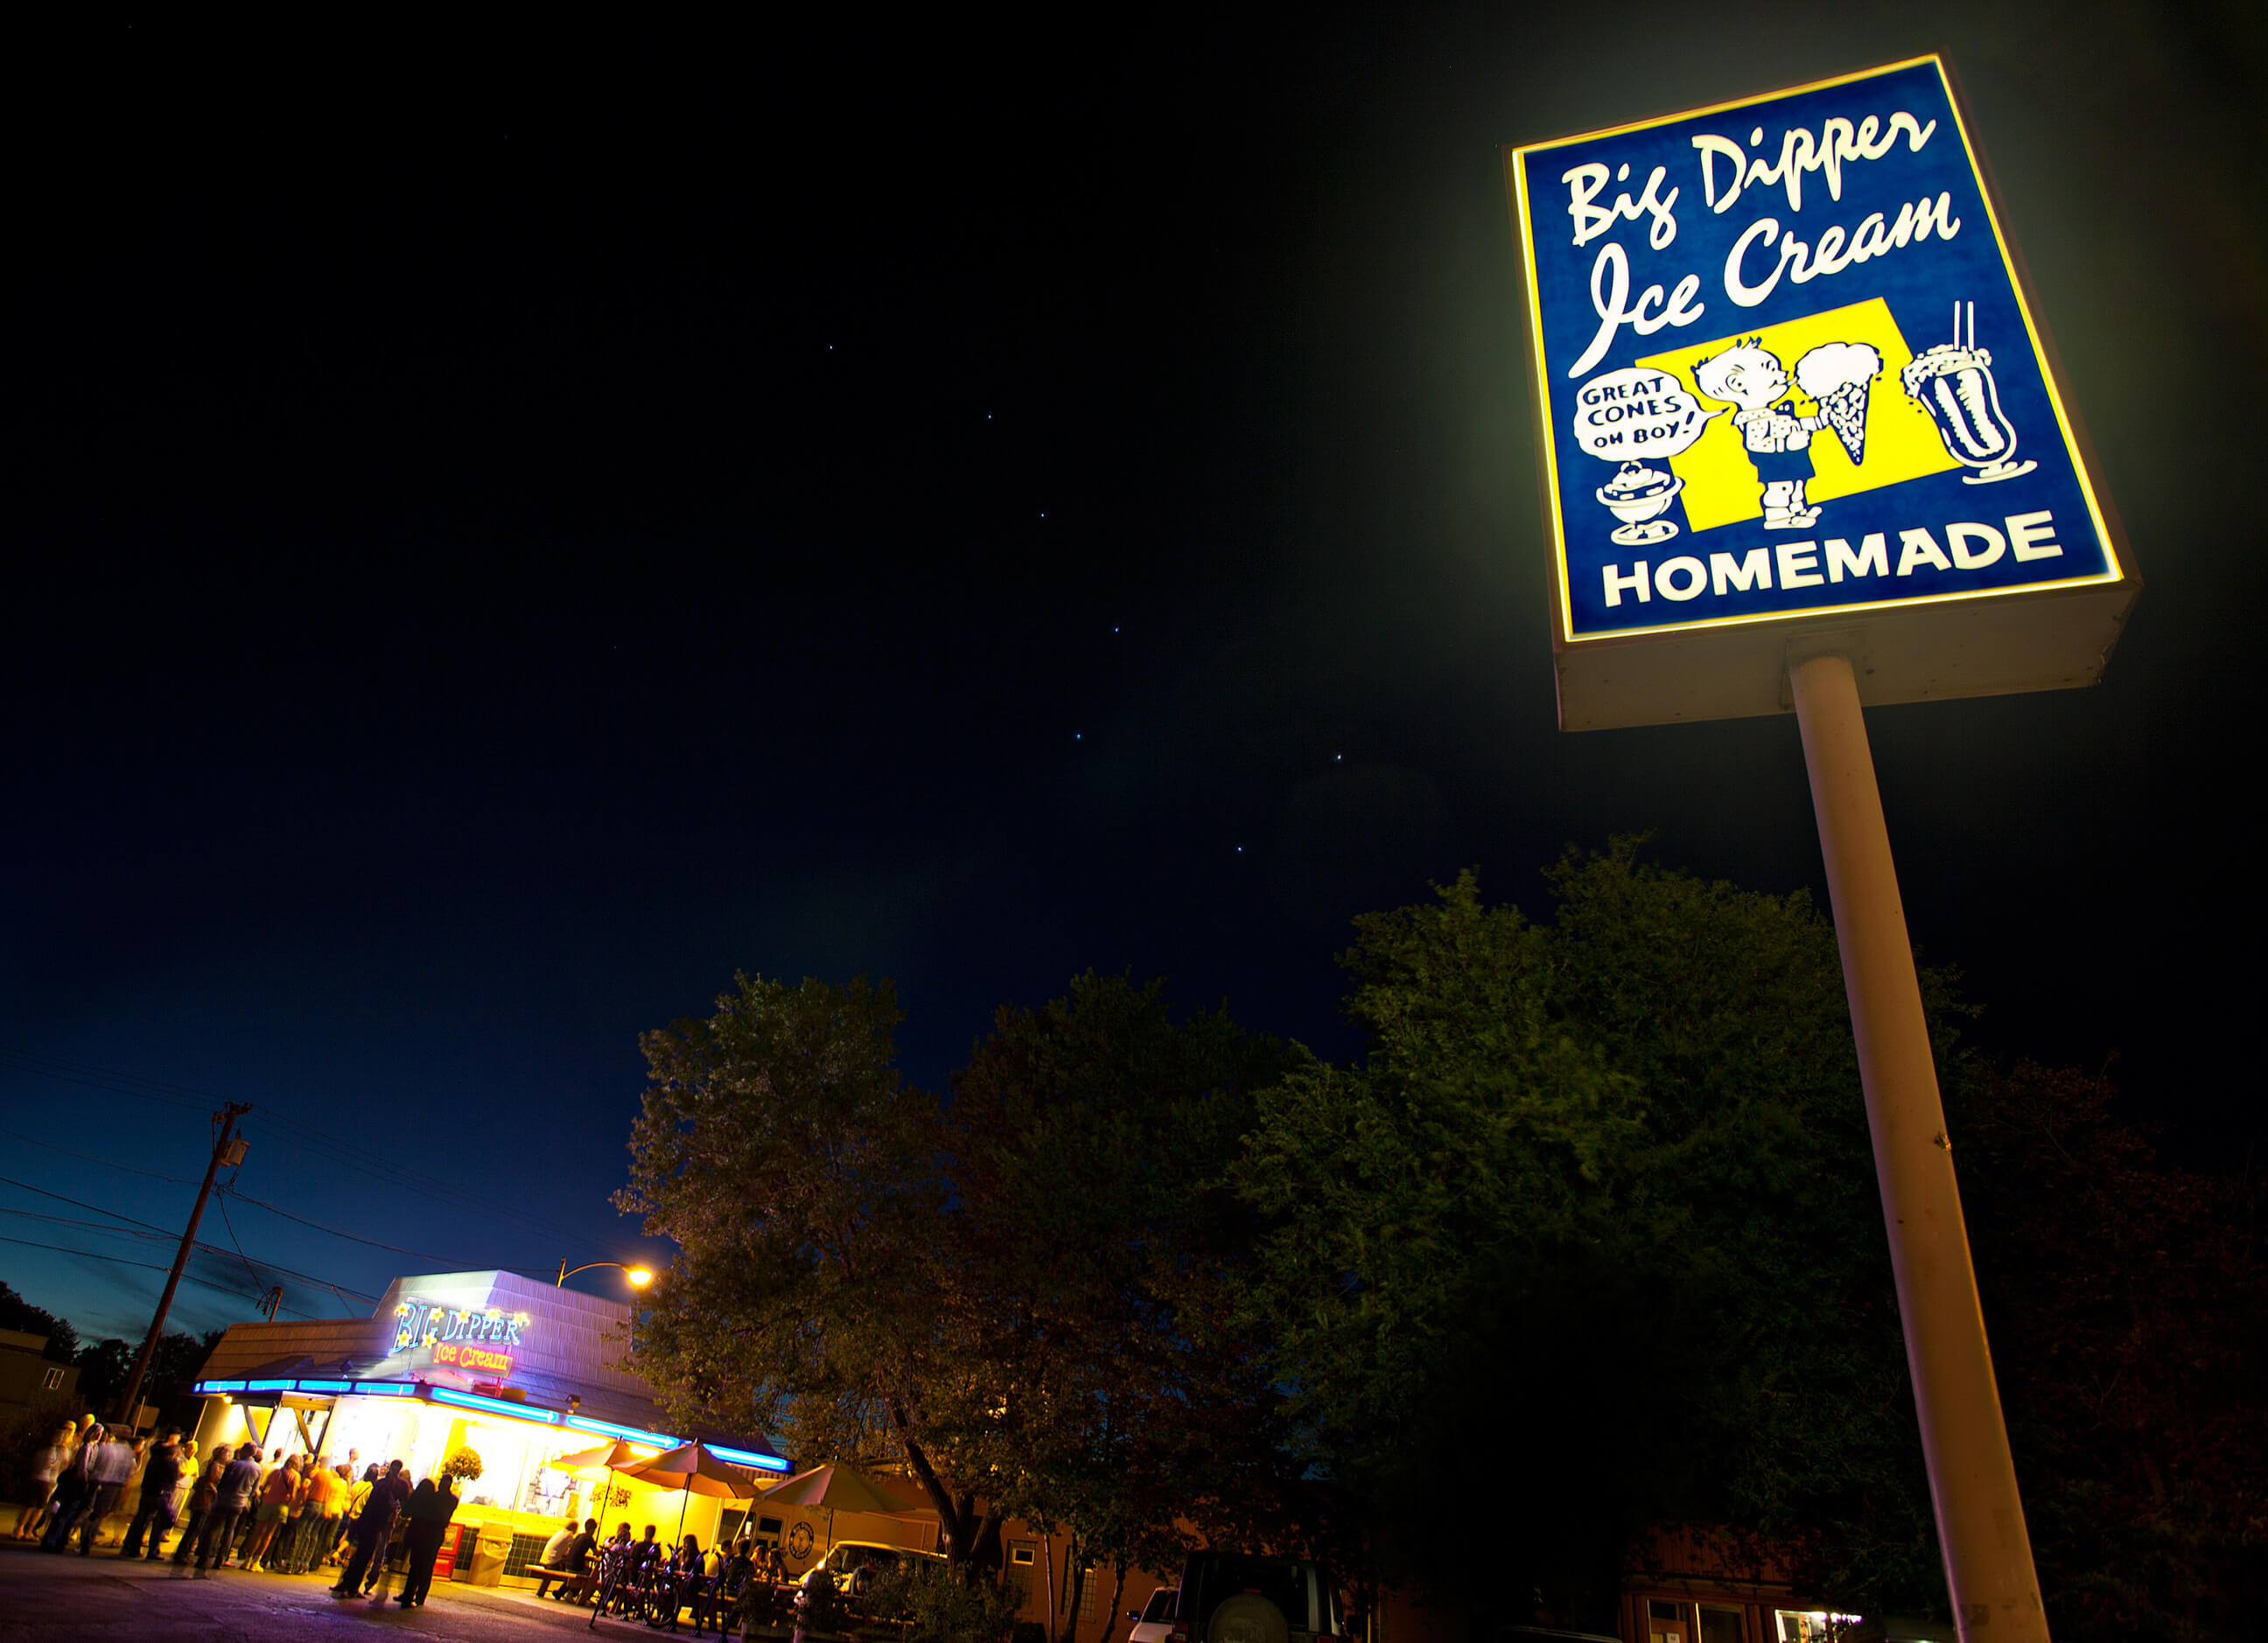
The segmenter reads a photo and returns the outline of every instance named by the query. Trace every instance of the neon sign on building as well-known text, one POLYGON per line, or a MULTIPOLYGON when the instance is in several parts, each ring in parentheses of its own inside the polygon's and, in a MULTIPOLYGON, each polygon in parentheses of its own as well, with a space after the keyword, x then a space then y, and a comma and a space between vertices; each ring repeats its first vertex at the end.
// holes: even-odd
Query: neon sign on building
POLYGON ((446 1308, 411 1297, 397 1307, 395 1330, 391 1350, 394 1354, 423 1347, 431 1350, 432 1363, 507 1376, 514 1362, 510 1349, 521 1345, 529 1317, 526 1313, 507 1314, 497 1309, 446 1308))

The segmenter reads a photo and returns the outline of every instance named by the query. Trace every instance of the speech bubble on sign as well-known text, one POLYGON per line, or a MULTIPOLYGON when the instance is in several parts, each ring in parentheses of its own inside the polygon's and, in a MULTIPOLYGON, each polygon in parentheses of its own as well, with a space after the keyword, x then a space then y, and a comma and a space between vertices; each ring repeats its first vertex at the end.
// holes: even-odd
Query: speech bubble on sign
POLYGON ((1690 446, 1721 409, 1706 409, 1673 375, 1662 371, 1631 366, 1604 373, 1578 390, 1572 434, 1582 449, 1597 458, 1618 462, 1650 457, 1673 457, 1690 446))

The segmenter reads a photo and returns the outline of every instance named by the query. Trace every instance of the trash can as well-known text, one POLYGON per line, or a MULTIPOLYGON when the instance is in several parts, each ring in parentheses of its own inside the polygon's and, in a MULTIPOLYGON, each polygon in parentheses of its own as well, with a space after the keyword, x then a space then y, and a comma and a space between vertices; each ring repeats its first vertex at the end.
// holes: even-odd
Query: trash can
POLYGON ((437 1579, 468 1580, 471 1575, 470 1565, 478 1531, 477 1524, 468 1522, 446 1525, 443 1540, 436 1559, 434 1573, 437 1579))
POLYGON ((470 1550, 469 1573, 462 1578, 477 1586, 495 1587, 499 1586, 512 1544, 512 1535, 508 1525, 477 1525, 477 1537, 469 1548, 460 1548, 460 1567, 464 1566, 464 1551, 470 1550))

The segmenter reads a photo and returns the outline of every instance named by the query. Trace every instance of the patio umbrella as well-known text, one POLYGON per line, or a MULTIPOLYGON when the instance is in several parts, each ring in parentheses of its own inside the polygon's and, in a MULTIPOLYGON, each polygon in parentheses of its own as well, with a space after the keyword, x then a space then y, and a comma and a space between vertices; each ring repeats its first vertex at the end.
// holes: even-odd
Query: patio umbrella
POLYGON ((594 1480, 602 1472, 606 1479, 606 1493, 597 1504, 600 1514, 610 1508, 613 1480, 617 1470, 624 1472, 638 1460, 637 1453, 627 1441, 618 1438, 587 1450, 560 1455, 549 1463, 551 1469, 594 1480))
POLYGON ((934 1509, 902 1497, 880 1481, 839 1463, 818 1466, 784 1482, 764 1493, 768 1504, 850 1511, 896 1517, 935 1517, 934 1509))
POLYGON ((847 1466, 829 1463, 808 1470, 764 1492, 767 1506, 828 1509, 827 1536, 831 1549, 834 1512, 847 1511, 897 1518, 936 1520, 935 1510, 901 1497, 881 1482, 847 1466))
POLYGON ((648 1459, 630 1462, 619 1468, 623 1475, 663 1490, 682 1490, 688 1498, 681 1504, 678 1531, 681 1541, 685 1510, 693 1493, 723 1499, 753 1499, 757 1492, 751 1471, 720 1460, 696 1440, 648 1459))

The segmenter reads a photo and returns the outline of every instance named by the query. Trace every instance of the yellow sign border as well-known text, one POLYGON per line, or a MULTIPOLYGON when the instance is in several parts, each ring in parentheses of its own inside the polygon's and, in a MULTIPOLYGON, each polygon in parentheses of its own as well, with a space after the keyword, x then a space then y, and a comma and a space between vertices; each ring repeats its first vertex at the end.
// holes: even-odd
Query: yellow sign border
POLYGON ((2031 304, 2028 286, 2017 268, 1983 162, 1970 133, 1962 103, 1940 53, 1932 53, 1832 77, 1529 144, 1506 146, 1504 152, 1513 193, 1527 288, 1530 341, 1550 504, 1560 643, 1572 648, 1646 637, 1919 606, 1939 605, 2117 583, 2127 577, 2031 304), (1578 636, 1573 632, 1567 544, 1544 339, 1526 163, 1529 156, 1727 110, 1749 107, 1808 92, 1872 79, 1925 64, 1935 70, 1944 91, 2032 350, 2107 564, 2102 573, 2007 587, 1962 591, 1767 613, 1755 613, 1578 636))

